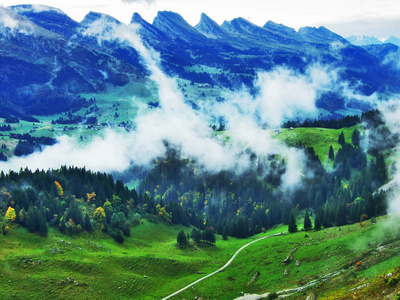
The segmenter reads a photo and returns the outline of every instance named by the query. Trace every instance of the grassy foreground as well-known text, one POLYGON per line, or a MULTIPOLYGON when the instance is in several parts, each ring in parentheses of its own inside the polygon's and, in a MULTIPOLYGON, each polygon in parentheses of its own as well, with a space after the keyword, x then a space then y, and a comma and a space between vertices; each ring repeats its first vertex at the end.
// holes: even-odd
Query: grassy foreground
MULTIPOLYGON (((239 240, 231 238, 227 241, 218 238, 216 247, 210 246, 197 247, 193 245, 185 249, 176 248, 176 236, 181 227, 175 227, 143 221, 141 225, 132 230, 132 236, 121 245, 104 234, 71 236, 62 235, 51 230, 47 239, 30 233, 22 228, 12 228, 7 236, 0 237, 0 298, 6 299, 160 299, 213 271, 225 264, 237 249, 256 238, 286 230, 286 225, 248 239, 239 240)), ((317 280, 316 284, 289 297, 293 299, 306 299, 309 295, 322 299, 376 299, 397 296, 400 267, 400 233, 395 224, 399 222, 387 217, 378 219, 377 223, 366 222, 362 227, 358 224, 306 233, 302 232, 269 238, 258 242, 243 250, 226 270, 177 295, 174 299, 233 299, 245 294, 262 294, 302 286, 313 280, 317 280), (324 276, 336 272, 340 272, 324 280, 324 276), (282 262, 289 257, 287 263, 282 262)), ((191 230, 184 228, 187 233, 191 230)))

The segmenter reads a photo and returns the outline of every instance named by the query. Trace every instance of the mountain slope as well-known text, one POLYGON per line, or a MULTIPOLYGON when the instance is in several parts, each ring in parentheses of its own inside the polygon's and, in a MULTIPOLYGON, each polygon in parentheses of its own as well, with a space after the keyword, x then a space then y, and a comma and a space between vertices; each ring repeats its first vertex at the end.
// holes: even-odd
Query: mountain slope
MULTIPOLYGON (((0 100, 3 106, 20 112, 24 114, 50 114, 84 106, 88 104, 78 94, 87 92, 104 91, 107 83, 115 85, 124 85, 129 79, 142 74, 134 66, 100 52, 89 49, 77 41, 72 41, 65 36, 53 32, 41 27, 10 9, 0 7, 0 21, 3 25, 0 29, 0 46, 2 50, 0 57, 2 64, 0 75, 3 79, 0 83, 2 90, 0 100), (104 72, 111 75, 104 79, 104 72)), ((58 26, 48 26, 58 32, 58 26)), ((65 15, 60 14, 63 20, 65 15)))
POLYGON ((10 7, 12 10, 30 20, 34 23, 48 30, 64 36, 68 38, 75 34, 76 30, 79 26, 79 23, 75 21, 59 9, 42 5, 18 5, 10 7))
POLYGON ((215 39, 222 38, 226 38, 227 34, 216 22, 206 15, 206 14, 202 13, 200 21, 195 27, 198 31, 208 38, 215 39))
MULTIPOLYGON (((391 93, 400 91, 400 76, 397 69, 372 53, 351 44, 340 36, 323 27, 317 28, 303 27, 297 33, 294 29, 269 21, 262 28, 242 18, 226 21, 220 26, 206 15, 202 15, 200 22, 193 28, 178 13, 163 11, 159 13, 151 25, 137 13, 133 14, 131 22, 133 27, 138 26, 138 32, 144 43, 160 53, 160 63, 164 71, 170 75, 195 82, 219 86, 233 90, 245 86, 252 88, 259 72, 268 72, 277 67, 283 67, 302 74, 311 66, 320 65, 338 73, 338 77, 359 93, 369 95, 375 92, 391 93), (215 70, 211 74, 205 70, 211 69, 215 70)), ((133 46, 115 36, 117 26, 126 26, 108 15, 91 12, 78 24, 58 9, 44 6, 20 5, 0 9, 1 58, 5 67, 0 73, 5 78, 2 83, 1 104, 28 114, 43 114, 68 110, 75 106, 69 103, 80 103, 77 107, 85 105, 80 95, 84 93, 106 92, 109 86, 121 86, 143 80, 149 74, 133 46), (22 74, 22 80, 18 81, 18 74, 22 74)), ((338 94, 335 99, 342 98, 338 94)))

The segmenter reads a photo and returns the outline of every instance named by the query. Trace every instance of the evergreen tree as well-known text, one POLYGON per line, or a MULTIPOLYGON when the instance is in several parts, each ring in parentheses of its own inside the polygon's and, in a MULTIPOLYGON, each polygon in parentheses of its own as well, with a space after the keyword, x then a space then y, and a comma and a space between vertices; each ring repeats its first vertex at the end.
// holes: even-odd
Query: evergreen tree
POLYGON ((330 160, 334 160, 335 156, 334 155, 334 151, 332 146, 331 144, 329 148, 329 152, 328 156, 330 160))
POLYGON ((308 231, 312 229, 312 224, 311 220, 309 216, 308 209, 305 214, 304 221, 304 228, 307 232, 308 231))
POLYGON ((179 246, 186 246, 188 242, 185 234, 183 230, 182 230, 178 233, 177 238, 177 242, 179 246))
POLYGON ((351 137, 352 141, 352 142, 355 147, 358 148, 360 144, 360 131, 356 129, 353 131, 352 138, 351 137))
POLYGON ((288 228, 289 233, 292 233, 297 232, 297 226, 295 216, 293 212, 292 212, 290 216, 288 228))
POLYGON ((85 215, 84 225, 84 229, 89 232, 93 230, 93 227, 88 214, 85 215))
POLYGON ((124 239, 122 235, 120 230, 116 230, 116 231, 113 235, 114 240, 118 243, 123 243, 124 241, 124 239))
POLYGON ((200 243, 201 239, 201 233, 198 229, 194 228, 193 228, 191 233, 191 237, 195 242, 196 243, 200 243))
POLYGON ((322 220, 321 211, 318 211, 315 217, 314 224, 314 230, 320 230, 322 225, 322 220))
POLYGON ((345 141, 345 137, 343 132, 343 130, 339 136, 338 141, 339 144, 343 146, 346 142, 345 141))
POLYGON ((335 222, 336 226, 341 226, 346 225, 346 209, 344 203, 339 204, 336 209, 335 222))
POLYGON ((47 223, 42 213, 40 212, 38 215, 39 224, 38 225, 38 231, 41 236, 47 236, 48 232, 48 228, 47 223))
POLYGON ((205 242, 214 243, 216 242, 216 240, 214 232, 208 227, 204 230, 203 235, 203 239, 205 242))

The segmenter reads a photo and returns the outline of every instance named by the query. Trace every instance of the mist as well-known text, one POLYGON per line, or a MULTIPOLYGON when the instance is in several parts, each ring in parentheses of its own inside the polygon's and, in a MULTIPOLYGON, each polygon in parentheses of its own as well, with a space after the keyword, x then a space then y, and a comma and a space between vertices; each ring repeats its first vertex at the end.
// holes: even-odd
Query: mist
MULTIPOLYGON (((400 144, 398 141, 394 149, 392 149, 391 157, 394 163, 395 168, 391 168, 391 174, 389 174, 391 179, 389 183, 382 187, 381 189, 388 192, 388 214, 396 214, 400 213, 400 172, 399 168, 400 156, 400 144)), ((393 138, 395 141, 395 138, 400 136, 400 106, 399 104, 400 96, 396 97, 398 98, 393 98, 385 103, 381 103, 377 108, 382 112, 385 124, 385 125, 390 131, 391 136, 388 138, 393 138)))
POLYGON ((142 63, 150 71, 150 79, 156 84, 160 107, 144 111, 135 119, 136 129, 131 132, 107 130, 101 135, 86 143, 79 142, 78 139, 64 136, 58 137, 58 144, 26 157, 13 157, 7 162, 0 163, 0 169, 4 171, 11 169, 16 171, 21 168, 40 169, 57 168, 63 165, 70 166, 85 167, 94 171, 123 173, 133 167, 151 168, 155 159, 164 156, 166 151, 165 143, 177 149, 183 157, 194 158, 200 170, 213 173, 228 170, 240 173, 251 167, 250 155, 254 154, 259 158, 259 162, 271 155, 279 154, 286 162, 286 170, 281 179, 283 188, 292 188, 300 183, 305 164, 305 156, 302 150, 291 148, 272 137, 271 131, 264 130, 279 127, 284 120, 302 117, 317 117, 316 101, 322 93, 332 90, 342 89, 345 84, 338 82, 337 71, 326 66, 315 64, 302 73, 283 67, 278 67, 269 72, 259 72, 253 86, 258 92, 254 95, 244 88, 237 91, 224 91, 225 102, 205 101, 200 105, 200 110, 196 111, 187 105, 175 79, 167 76, 161 71, 159 54, 144 46, 137 32, 139 28, 135 23, 127 25, 115 22, 105 15, 86 28, 83 28, 81 34, 96 38, 99 44, 105 41, 118 41, 136 49, 140 55, 142 63), (227 131, 223 135, 215 134, 210 127, 211 122, 222 118, 226 124, 227 131), (230 138, 229 142, 223 141, 226 136, 230 138))

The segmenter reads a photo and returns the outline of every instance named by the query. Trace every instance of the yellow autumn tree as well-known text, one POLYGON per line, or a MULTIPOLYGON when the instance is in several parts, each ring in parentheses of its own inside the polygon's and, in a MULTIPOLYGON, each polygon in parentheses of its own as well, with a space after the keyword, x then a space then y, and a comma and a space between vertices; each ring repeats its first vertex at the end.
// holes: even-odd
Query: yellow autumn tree
POLYGON ((5 215, 6 219, 10 221, 15 221, 16 217, 16 214, 15 209, 10 206, 9 207, 5 215))
POLYGON ((104 221, 104 220, 106 216, 105 211, 102 207, 97 207, 99 208, 96 208, 94 215, 94 219, 98 222, 100 222, 104 221))
POLYGON ((61 185, 58 181, 56 181, 54 182, 56 187, 57 193, 58 196, 61 197, 62 197, 64 193, 63 189, 61 185))
POLYGON ((87 200, 88 202, 93 201, 95 201, 96 196, 95 192, 91 192, 93 193, 87 193, 87 200))

